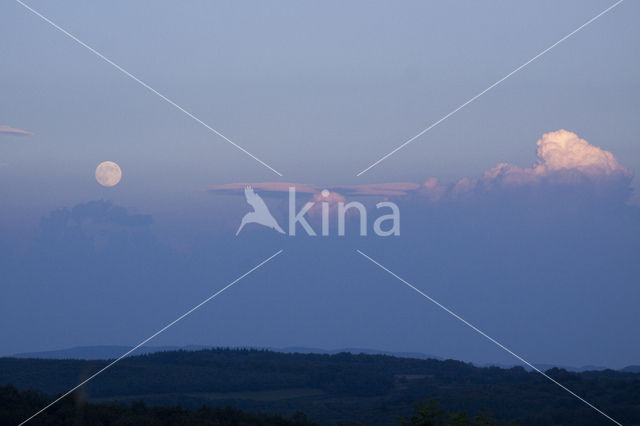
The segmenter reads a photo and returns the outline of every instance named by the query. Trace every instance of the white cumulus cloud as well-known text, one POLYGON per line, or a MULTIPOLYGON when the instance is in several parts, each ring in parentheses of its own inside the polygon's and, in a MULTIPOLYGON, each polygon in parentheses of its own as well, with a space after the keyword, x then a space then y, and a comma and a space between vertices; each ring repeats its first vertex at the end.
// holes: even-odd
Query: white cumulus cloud
POLYGON ((594 176, 603 175, 610 175, 614 173, 621 173, 625 175, 630 175, 631 171, 621 166, 615 158, 612 153, 591 144, 574 133, 564 130, 559 130, 554 132, 546 133, 537 142, 537 149, 538 161, 533 169, 536 174, 546 174, 565 169, 575 169, 585 174, 594 176))
POLYGON ((580 182, 586 179, 593 181, 608 181, 620 179, 626 183, 633 175, 632 171, 622 166, 610 152, 593 145, 572 132, 562 129, 552 132, 546 133, 537 142, 537 160, 531 167, 525 168, 507 163, 501 163, 489 170, 488 169, 480 179, 463 178, 454 185, 452 194, 457 195, 474 190, 479 187, 487 189, 497 185, 516 186, 544 182, 550 183, 557 182, 565 183, 580 182))

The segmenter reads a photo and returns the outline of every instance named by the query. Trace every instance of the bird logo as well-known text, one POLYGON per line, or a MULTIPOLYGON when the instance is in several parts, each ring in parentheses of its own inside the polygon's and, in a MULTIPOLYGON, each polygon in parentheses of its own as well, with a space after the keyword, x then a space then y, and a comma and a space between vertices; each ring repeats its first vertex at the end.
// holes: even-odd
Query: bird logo
POLYGON ((254 211, 248 213, 243 216, 240 226, 236 233, 236 237, 247 223, 255 223, 274 229, 280 233, 285 234, 284 230, 279 225, 270 212, 267 206, 261 197, 257 194, 256 194, 251 186, 247 186, 244 191, 247 203, 252 206, 254 211))

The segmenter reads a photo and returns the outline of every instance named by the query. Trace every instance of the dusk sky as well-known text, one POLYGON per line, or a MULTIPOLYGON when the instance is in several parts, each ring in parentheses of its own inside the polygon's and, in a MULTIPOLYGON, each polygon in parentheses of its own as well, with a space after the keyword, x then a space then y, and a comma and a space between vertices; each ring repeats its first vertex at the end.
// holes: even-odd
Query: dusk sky
MULTIPOLYGON (((640 157, 639 2, 625 1, 361 176, 359 172, 612 5, 614 0, 455 2, 190 2, 177 9, 168 2, 52 2, 29 0, 28 5, 282 174, 276 174, 16 2, 2 2, 0 13, 0 355, 94 345, 134 345, 279 250, 284 252, 149 344, 275 347, 358 348, 421 353, 483 363, 518 364, 512 357, 357 253, 357 248, 534 363, 620 367, 640 363, 640 261, 640 157), (338 201, 360 201, 367 207, 369 231, 378 215, 375 203, 393 200, 401 210, 401 236, 357 236, 358 216, 348 215, 347 237, 335 235, 336 215, 330 237, 289 236, 251 224, 236 236, 243 215, 250 210, 243 193, 248 184, 261 196, 279 223, 286 229, 289 185, 297 187, 298 203, 322 199, 320 190, 331 190, 331 215, 338 201), (93 173, 103 161, 116 162, 123 174, 116 186, 100 186, 93 173)), ((310 224, 320 229, 318 210, 310 212, 310 224)))

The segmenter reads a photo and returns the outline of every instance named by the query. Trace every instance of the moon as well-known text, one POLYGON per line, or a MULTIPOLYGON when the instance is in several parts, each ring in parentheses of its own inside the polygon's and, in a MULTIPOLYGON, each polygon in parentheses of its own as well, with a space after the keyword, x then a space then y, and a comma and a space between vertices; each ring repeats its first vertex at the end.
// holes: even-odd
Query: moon
POLYGON ((98 183, 103 186, 108 187, 112 187, 116 185, 120 182, 122 176, 122 172, 120 166, 114 162, 110 161, 104 161, 98 165, 95 171, 95 176, 98 183))

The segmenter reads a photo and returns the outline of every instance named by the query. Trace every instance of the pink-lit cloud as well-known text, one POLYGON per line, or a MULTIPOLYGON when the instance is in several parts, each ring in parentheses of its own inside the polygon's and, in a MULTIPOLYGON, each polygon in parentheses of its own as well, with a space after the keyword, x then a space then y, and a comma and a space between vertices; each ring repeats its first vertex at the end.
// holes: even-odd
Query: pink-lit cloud
POLYGON ((33 135, 33 133, 25 130, 9 127, 11 126, 4 125, 0 125, 0 134, 4 134, 18 136, 29 136, 33 135))
POLYGON ((544 134, 537 142, 537 159, 532 166, 523 168, 509 163, 501 163, 486 171, 479 177, 463 177, 453 184, 443 183, 432 176, 421 184, 409 182, 397 182, 355 185, 338 185, 322 187, 315 185, 284 182, 238 183, 215 186, 209 189, 214 192, 231 192, 239 194, 245 186, 250 185, 259 190, 275 193, 287 193, 290 187, 295 187, 297 193, 307 193, 312 195, 311 201, 328 201, 332 205, 340 201, 346 201, 346 197, 370 196, 375 197, 394 197, 415 196, 434 202, 446 199, 455 199, 473 193, 484 192, 502 188, 515 188, 540 184, 578 184, 586 181, 627 186, 633 175, 632 171, 622 166, 610 152, 591 144, 574 133, 563 129, 544 134), (326 198, 321 195, 323 189, 330 190, 330 197, 326 198))
MULTIPOLYGON (((313 199, 310 201, 315 203, 313 207, 309 211, 309 216, 318 216, 322 214, 322 204, 323 202, 328 204, 329 210, 331 212, 337 211, 339 202, 346 203, 347 199, 341 194, 335 191, 324 190, 314 194, 313 199)), ((348 213, 352 213, 349 210, 348 213)))
POLYGON ((420 185, 416 183, 406 182, 392 182, 390 183, 369 184, 357 185, 333 186, 332 189, 337 190, 349 195, 368 195, 375 196, 379 195, 386 196, 400 196, 407 195, 419 189, 420 185))
POLYGON ((262 182, 252 183, 236 183, 213 186, 208 189, 213 192, 236 192, 242 190, 247 186, 251 186, 256 189, 269 192, 282 193, 287 193, 290 187, 295 187, 297 193, 303 193, 314 194, 314 197, 321 197, 321 193, 324 189, 331 191, 331 198, 340 194, 358 196, 400 196, 407 195, 418 190, 421 186, 417 183, 403 182, 397 182, 376 184, 325 186, 321 187, 316 185, 287 182, 262 182))
POLYGON ((545 182, 550 184, 559 183, 566 184, 583 182, 584 180, 595 181, 613 181, 628 182, 633 175, 632 171, 620 165, 612 153, 591 144, 574 133, 562 129, 557 131, 546 133, 537 142, 537 160, 531 167, 525 168, 506 163, 501 163, 487 171, 479 178, 461 178, 452 188, 452 195, 460 195, 481 188, 487 190, 496 186, 515 187, 545 182))
POLYGON ((533 172, 539 175, 547 175, 553 172, 565 169, 574 169, 591 176, 599 176, 620 173, 624 175, 631 175, 631 171, 621 166, 611 153, 589 143, 574 133, 564 130, 560 130, 545 134, 537 142, 537 148, 538 161, 533 168, 533 172))
POLYGON ((296 192, 303 193, 318 193, 322 190, 312 185, 288 182, 246 182, 244 183, 235 183, 213 186, 209 188, 209 191, 214 192, 229 192, 236 193, 237 191, 244 190, 245 186, 250 186, 255 189, 270 192, 280 192, 287 193, 290 187, 296 187, 296 192))

